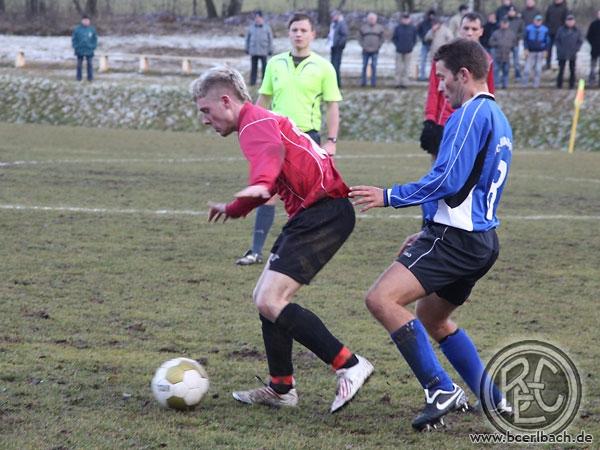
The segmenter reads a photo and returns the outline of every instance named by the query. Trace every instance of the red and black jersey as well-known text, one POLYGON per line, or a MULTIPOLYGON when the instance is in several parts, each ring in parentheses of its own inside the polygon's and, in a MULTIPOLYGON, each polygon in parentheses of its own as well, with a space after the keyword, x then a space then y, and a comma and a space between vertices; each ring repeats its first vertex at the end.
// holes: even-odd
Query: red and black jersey
MULTIPOLYGON (((301 132, 289 119, 247 102, 243 106, 240 112, 238 126, 238 136, 242 152, 249 162, 249 172, 248 185, 265 185, 272 195, 278 194, 284 203, 286 211, 290 217, 321 199, 326 197, 337 198, 347 197, 349 189, 336 169, 332 158, 307 135, 301 132)), ((226 207, 226 215, 233 217, 245 216, 253 209, 268 200, 261 198, 241 198, 230 202, 226 207)))

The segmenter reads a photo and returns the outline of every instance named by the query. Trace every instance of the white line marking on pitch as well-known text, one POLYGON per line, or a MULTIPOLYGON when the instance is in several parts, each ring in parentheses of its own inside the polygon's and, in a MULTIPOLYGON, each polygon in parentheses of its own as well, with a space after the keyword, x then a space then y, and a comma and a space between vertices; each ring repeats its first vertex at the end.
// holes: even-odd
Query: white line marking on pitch
MULTIPOLYGON (((0 204, 0 209, 5 210, 31 211, 54 212, 65 212, 99 214, 116 214, 170 216, 206 216, 209 211, 183 210, 162 209, 158 210, 126 208, 128 209, 110 208, 97 208, 62 206, 38 206, 22 205, 0 204)), ((580 216, 570 215, 506 215, 499 218, 506 220, 536 221, 547 220, 600 220, 600 215, 584 215, 580 216)), ((423 219, 421 215, 394 214, 392 215, 377 215, 357 214, 357 218, 364 219, 405 219, 418 220, 423 219)))
MULTIPOLYGON (((149 158, 131 158, 127 159, 123 158, 93 159, 67 159, 45 160, 28 160, 6 161, 0 161, 0 167, 53 164, 84 164, 88 163, 103 164, 147 163, 156 163, 179 164, 209 162, 222 162, 245 161, 244 157, 235 157, 217 156, 213 157, 207 156, 208 157, 188 158, 159 158, 155 159, 149 158)), ((348 154, 336 155, 335 159, 378 159, 421 158, 429 158, 429 154, 424 153, 391 154, 348 154)), ((517 155, 551 155, 556 153, 546 152, 521 152, 517 155)))

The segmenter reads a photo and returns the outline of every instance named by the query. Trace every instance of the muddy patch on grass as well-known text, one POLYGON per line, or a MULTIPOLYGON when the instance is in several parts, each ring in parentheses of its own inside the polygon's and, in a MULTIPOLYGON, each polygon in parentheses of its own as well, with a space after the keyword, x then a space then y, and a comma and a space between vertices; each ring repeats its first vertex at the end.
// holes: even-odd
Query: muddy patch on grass
POLYGON ((236 359, 246 359, 261 360, 265 358, 263 353, 254 348, 251 349, 247 348, 242 348, 244 349, 235 350, 229 353, 228 357, 236 359))

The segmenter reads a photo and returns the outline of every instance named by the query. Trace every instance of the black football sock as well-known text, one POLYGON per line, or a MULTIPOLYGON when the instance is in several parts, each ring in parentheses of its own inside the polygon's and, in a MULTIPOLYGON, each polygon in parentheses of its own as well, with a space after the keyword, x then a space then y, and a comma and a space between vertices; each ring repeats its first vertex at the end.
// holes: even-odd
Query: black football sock
POLYGON ((283 329, 263 316, 259 315, 262 325, 262 331, 263 337, 271 379, 270 386, 277 392, 281 394, 287 393, 292 387, 293 381, 291 381, 293 372, 292 353, 293 338, 283 329))
MULTIPOLYGON (((341 342, 332 335, 320 319, 312 312, 294 303, 289 303, 281 312, 274 323, 291 335, 293 339, 300 343, 310 350, 323 361, 328 364, 332 364, 340 352, 345 348, 341 342)), ((340 368, 352 354, 349 353, 347 358, 341 361, 340 368)))
POLYGON ((359 362, 357 358, 353 353, 352 356, 346 360, 346 362, 340 367, 343 368, 349 368, 354 366, 355 365, 359 362))

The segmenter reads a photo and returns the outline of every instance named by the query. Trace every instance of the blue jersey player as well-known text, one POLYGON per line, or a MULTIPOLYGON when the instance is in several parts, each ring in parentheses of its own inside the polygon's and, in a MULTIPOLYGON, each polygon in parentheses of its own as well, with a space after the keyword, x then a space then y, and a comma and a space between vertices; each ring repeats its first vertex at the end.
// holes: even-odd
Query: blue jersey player
MULTIPOLYGON (((366 296, 366 304, 371 313, 386 329, 425 390, 425 407, 412 424, 417 431, 444 425, 443 417, 450 412, 468 409, 465 392, 455 384, 440 364, 429 341, 427 333, 440 344, 442 351, 476 396, 482 398, 481 385, 485 372, 476 348, 470 337, 449 318, 452 312, 467 300, 474 285, 492 266, 497 259, 499 246, 495 229, 499 223, 496 214, 511 163, 512 149, 512 133, 510 125, 489 91, 487 84, 488 58, 484 49, 476 42, 459 39, 441 47, 435 55, 436 73, 446 97, 457 110, 450 117, 445 127, 438 156, 429 173, 416 182, 395 185, 386 189, 369 186, 352 186, 350 195, 364 211, 376 207, 392 206, 396 208, 423 205, 426 220, 422 231, 405 239, 397 258, 372 286, 366 296), (406 306, 416 301, 416 318, 406 306)), ((510 414, 510 408, 497 388, 492 387, 492 408, 503 414, 510 414)))

